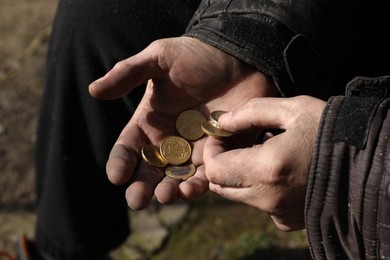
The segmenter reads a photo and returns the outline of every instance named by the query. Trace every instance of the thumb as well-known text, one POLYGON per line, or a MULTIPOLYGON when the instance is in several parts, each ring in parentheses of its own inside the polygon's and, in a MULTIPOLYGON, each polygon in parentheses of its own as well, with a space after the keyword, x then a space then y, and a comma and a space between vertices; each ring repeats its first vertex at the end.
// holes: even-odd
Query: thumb
POLYGON ((164 69, 160 67, 159 58, 159 50, 158 43, 155 42, 139 53, 131 57, 119 62, 103 77, 93 82, 89 85, 89 91, 92 96, 99 99, 115 99, 123 96, 129 93, 133 89, 152 78, 157 78, 162 75, 164 69))
POLYGON ((261 128, 287 129, 294 117, 292 98, 269 98, 265 97, 263 98, 256 98, 252 99, 243 106, 224 114, 219 117, 218 121, 222 128, 235 133, 239 133, 261 128))

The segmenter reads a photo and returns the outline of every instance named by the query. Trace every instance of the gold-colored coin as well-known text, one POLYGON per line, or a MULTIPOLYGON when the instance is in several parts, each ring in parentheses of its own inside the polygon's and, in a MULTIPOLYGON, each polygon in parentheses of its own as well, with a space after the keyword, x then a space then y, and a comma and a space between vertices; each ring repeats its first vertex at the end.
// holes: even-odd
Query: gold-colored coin
POLYGON ((210 116, 210 120, 211 124, 212 124, 217 128, 222 128, 219 123, 218 121, 220 116, 223 114, 227 113, 226 111, 219 110, 211 112, 210 116))
POLYGON ((195 110, 186 110, 181 113, 178 117, 176 121, 176 128, 179 134, 186 139, 192 141, 196 140, 200 138, 204 135, 204 133, 201 128, 202 123, 206 120, 205 116, 199 111, 195 110))
POLYGON ((191 147, 187 140, 181 137, 177 136, 169 136, 163 140, 160 146, 160 153, 165 160, 169 163, 173 165, 178 165, 182 164, 186 162, 190 159, 192 151, 191 147))
POLYGON ((192 164, 188 164, 190 165, 174 166, 170 166, 165 169, 165 174, 170 177, 174 179, 182 181, 187 179, 195 174, 196 170, 196 167, 192 164))
POLYGON ((151 144, 148 144, 144 146, 141 151, 141 154, 145 162, 160 168, 164 167, 167 165, 167 161, 162 157, 160 153, 159 148, 151 144))
POLYGON ((221 128, 216 127, 211 121, 205 121, 202 125, 202 129, 207 135, 212 136, 219 139, 227 138, 232 136, 234 134, 221 128))

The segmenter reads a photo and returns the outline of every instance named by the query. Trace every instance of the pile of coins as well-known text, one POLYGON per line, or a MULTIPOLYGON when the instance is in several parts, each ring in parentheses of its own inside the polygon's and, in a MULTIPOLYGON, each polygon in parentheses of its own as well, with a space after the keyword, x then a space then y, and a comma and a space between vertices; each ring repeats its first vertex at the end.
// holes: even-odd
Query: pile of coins
POLYGON ((141 153, 144 161, 156 167, 165 168, 164 170, 166 175, 177 180, 184 181, 196 173, 196 167, 192 164, 186 164, 191 157, 192 149, 189 141, 195 141, 201 138, 205 134, 218 138, 225 138, 229 137, 233 134, 221 128, 218 123, 219 116, 226 112, 222 111, 215 111, 211 113, 209 122, 207 121, 204 115, 199 111, 195 110, 186 110, 180 114, 176 120, 176 130, 180 136, 168 136, 162 141, 159 147, 152 144, 147 144, 142 148, 141 153))
POLYGON ((203 132, 210 136, 212 136, 219 139, 227 138, 233 135, 233 133, 225 130, 221 127, 220 126, 218 122, 219 117, 223 114, 227 112, 224 111, 212 111, 210 115, 210 121, 206 121, 202 123, 201 127, 203 132))

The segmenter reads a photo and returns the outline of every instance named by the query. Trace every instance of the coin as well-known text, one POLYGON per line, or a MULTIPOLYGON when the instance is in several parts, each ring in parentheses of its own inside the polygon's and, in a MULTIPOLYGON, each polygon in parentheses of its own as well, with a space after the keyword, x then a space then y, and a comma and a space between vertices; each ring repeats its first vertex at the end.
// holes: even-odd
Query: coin
POLYGON ((190 159, 192 151, 191 147, 187 140, 181 137, 177 136, 169 136, 164 139, 160 145, 160 153, 165 160, 169 163, 173 165, 179 165, 184 163, 190 159))
POLYGON ((200 138, 204 135, 204 133, 201 128, 201 124, 206 120, 205 116, 200 112, 196 110, 186 110, 181 113, 178 117, 176 121, 176 128, 179 134, 186 139, 192 141, 196 140, 200 138))
POLYGON ((223 128, 219 128, 215 126, 214 125, 211 121, 205 121, 202 125, 202 129, 207 135, 212 136, 219 139, 227 138, 233 135, 233 133, 225 130, 223 128))
POLYGON ((167 164, 167 162, 161 155, 158 147, 151 144, 147 144, 142 148, 141 153, 141 154, 145 162, 146 162, 157 167, 165 167, 167 164))
POLYGON ((193 164, 190 164, 188 165, 174 166, 170 166, 165 169, 165 174, 170 177, 177 180, 181 180, 182 181, 187 179, 195 174, 196 168, 193 164))
POLYGON ((222 128, 219 123, 218 120, 221 115, 227 113, 226 111, 218 110, 216 111, 214 111, 210 113, 210 120, 211 124, 217 128, 222 128))

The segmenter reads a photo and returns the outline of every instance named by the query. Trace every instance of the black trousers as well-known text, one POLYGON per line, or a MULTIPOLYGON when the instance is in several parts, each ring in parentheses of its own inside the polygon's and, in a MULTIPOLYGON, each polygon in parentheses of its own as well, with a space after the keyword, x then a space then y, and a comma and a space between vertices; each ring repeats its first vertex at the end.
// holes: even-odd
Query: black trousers
POLYGON ((129 234, 129 225, 127 217, 127 206, 124 196, 124 188, 110 184, 105 173, 105 164, 111 147, 122 129, 131 117, 143 93, 144 87, 140 87, 125 98, 113 101, 97 101, 88 94, 88 84, 103 75, 117 62, 139 52, 155 39, 177 36, 182 34, 199 3, 197 0, 60 0, 55 18, 48 52, 46 84, 42 99, 37 134, 36 157, 36 181, 38 200, 38 217, 36 231, 37 248, 59 259, 97 259, 122 243, 129 234))

